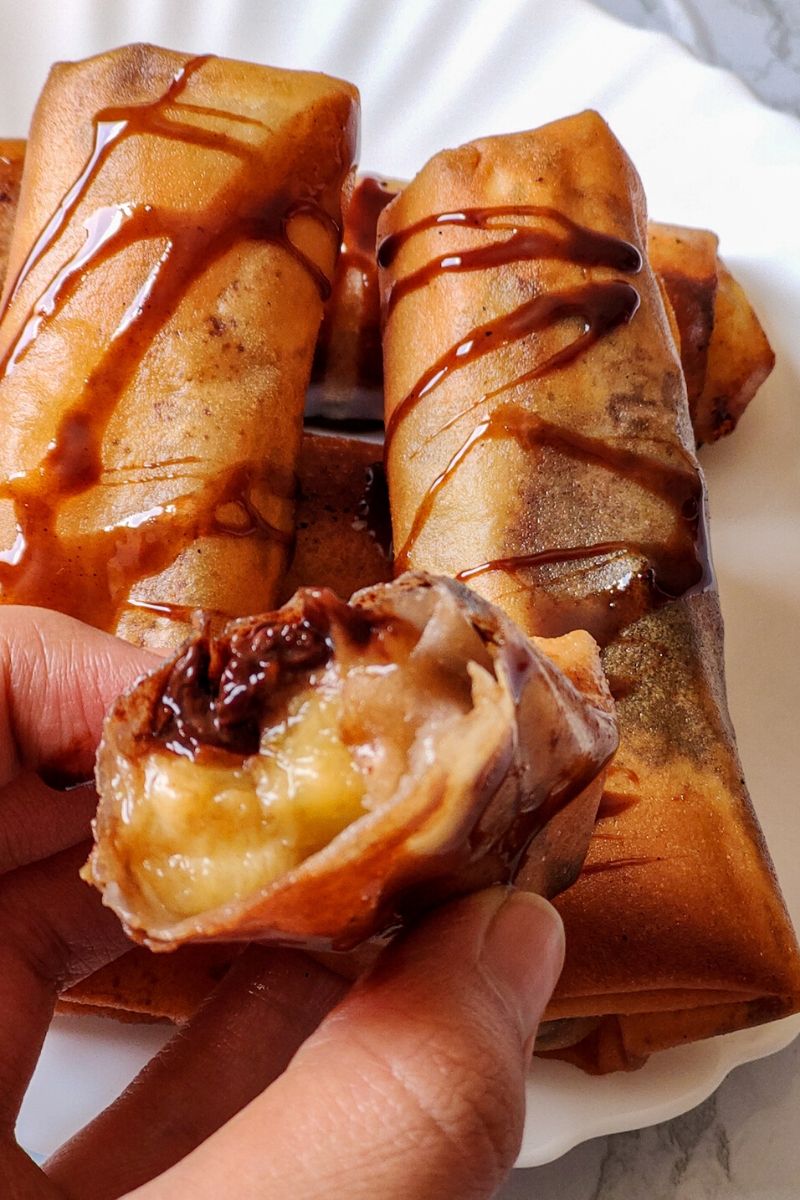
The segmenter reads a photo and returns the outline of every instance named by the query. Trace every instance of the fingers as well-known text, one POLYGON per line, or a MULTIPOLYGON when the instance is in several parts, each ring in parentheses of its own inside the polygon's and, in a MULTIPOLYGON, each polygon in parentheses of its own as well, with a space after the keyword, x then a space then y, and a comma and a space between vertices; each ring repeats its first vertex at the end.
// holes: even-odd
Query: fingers
POLYGON ((24 768, 73 781, 91 778, 95 751, 105 713, 117 695, 130 686, 136 676, 159 661, 157 657, 62 615, 47 610, 13 606, 0 607, 0 785, 7 783, 24 768))
POLYGON ((0 875, 32 862, 46 858, 80 842, 86 841, 91 835, 90 822, 96 811, 97 795, 93 786, 89 785, 73 788, 68 792, 51 790, 36 774, 24 773, 6 788, 0 802, 0 875))
POLYGON ((525 1069, 535 1030, 562 966, 564 933, 554 909, 534 896, 495 889, 446 907, 391 950, 303 1046, 284 1075, 221 1130, 160 1179, 136 1192, 137 1200, 171 1200, 186 1195, 203 1200, 223 1194, 226 1174, 235 1170, 237 1200, 327 1200, 346 1195, 349 1200, 429 1200, 433 1197, 486 1200, 515 1160, 521 1136, 525 1069))
POLYGON ((86 1200, 102 1200, 118 1196, 154 1176, 182 1158, 267 1087, 286 1067, 298 1048, 347 989, 344 980, 298 952, 251 946, 238 960, 198 1014, 141 1073, 121 1098, 59 1151, 46 1167, 47 1174, 67 1195, 86 1200))
POLYGON ((53 1011, 57 992, 121 954, 130 946, 114 913, 102 906, 99 895, 79 878, 78 872, 89 850, 84 844, 4 876, 0 882, 0 1092, 0 1127, 13 1125, 53 1011))

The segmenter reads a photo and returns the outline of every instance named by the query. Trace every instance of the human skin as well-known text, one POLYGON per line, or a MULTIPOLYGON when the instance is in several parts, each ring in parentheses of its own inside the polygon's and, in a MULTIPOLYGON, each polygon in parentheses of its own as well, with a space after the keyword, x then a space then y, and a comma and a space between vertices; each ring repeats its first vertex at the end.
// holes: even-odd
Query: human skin
POLYGON ((131 1193, 141 1200, 223 1196, 235 1171, 238 1200, 320 1198, 331 1196, 479 1200, 490 1197, 516 1158, 522 1129, 524 1076, 538 1022, 562 966, 564 933, 553 909, 542 899, 497 887, 440 909, 389 949, 368 976, 349 990, 340 978, 300 953, 254 946, 247 949, 198 1014, 145 1070, 115 1104, 58 1151, 41 1171, 14 1142, 13 1127, 60 990, 123 953, 128 944, 115 917, 79 878, 96 797, 89 779, 102 718, 112 699, 155 661, 153 656, 54 612, 9 606, 0 612, 0 1178, 9 1200, 105 1200, 131 1193))

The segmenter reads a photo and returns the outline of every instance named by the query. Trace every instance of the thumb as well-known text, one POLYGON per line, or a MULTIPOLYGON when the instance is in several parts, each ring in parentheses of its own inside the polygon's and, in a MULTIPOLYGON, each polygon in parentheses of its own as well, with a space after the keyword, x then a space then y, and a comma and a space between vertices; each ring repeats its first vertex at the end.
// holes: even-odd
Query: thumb
POLYGON ((498 887, 446 906, 391 948, 303 1046, 284 1075, 193 1154, 135 1196, 143 1199, 217 1196, 229 1172, 235 1168, 238 1200, 330 1198, 401 1200, 489 1198, 513 1164, 520 1143, 524 1112, 524 1078, 534 1034, 563 962, 563 930, 555 910, 542 898, 498 887))

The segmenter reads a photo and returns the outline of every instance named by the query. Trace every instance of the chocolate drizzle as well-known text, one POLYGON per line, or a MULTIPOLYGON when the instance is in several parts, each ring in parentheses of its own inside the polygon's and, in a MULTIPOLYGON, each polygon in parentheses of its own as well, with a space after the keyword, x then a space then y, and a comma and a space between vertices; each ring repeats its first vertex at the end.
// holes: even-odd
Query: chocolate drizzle
POLYGON ((644 558, 655 602, 673 599, 707 584, 707 558, 698 551, 699 531, 704 511, 702 482, 687 454, 681 453, 678 461, 670 464, 647 453, 639 452, 553 424, 537 414, 504 404, 478 424, 428 489, 414 517, 408 537, 395 557, 398 572, 407 568, 411 552, 430 515, 438 495, 456 473, 467 456, 490 439, 513 439, 529 450, 543 445, 556 452, 606 469, 633 481, 636 485, 664 500, 675 511, 676 538, 660 546, 624 541, 609 541, 583 546, 551 548, 534 553, 493 559, 461 570, 455 577, 464 583, 492 571, 513 571, 622 555, 644 558))
POLYGON ((533 259, 558 259, 586 266, 604 266, 627 273, 637 273, 642 267, 642 253, 631 243, 578 224, 553 207, 532 205, 509 205, 487 208, 468 208, 460 211, 431 216, 383 239, 378 252, 378 262, 383 268, 392 265, 406 241, 419 233, 448 226, 494 232, 511 231, 511 237, 443 255, 393 283, 386 298, 385 313, 387 319, 398 302, 405 296, 444 274, 485 269, 533 259), (558 226, 558 232, 543 227, 520 226, 519 221, 509 223, 497 219, 503 216, 530 217, 549 220, 558 226))
POLYGON ((613 280, 605 282, 590 283, 560 292, 537 295, 510 312, 474 328, 435 362, 394 409, 386 425, 386 442, 387 452, 400 423, 417 404, 454 373, 475 361, 505 346, 552 327, 565 320, 576 319, 584 326, 580 333, 559 350, 484 398, 488 399, 504 391, 544 376, 569 364, 617 327, 630 321, 639 307, 639 294, 628 282, 613 280))
MULTIPOLYGON (((518 404, 504 403, 483 414, 423 495, 395 561, 398 571, 408 568, 413 550, 432 513, 437 498, 476 449, 491 440, 513 439, 526 449, 542 448, 617 474, 661 500, 674 514, 674 532, 658 544, 616 539, 585 545, 546 547, 534 552, 500 556, 462 568, 455 578, 468 583, 490 572, 513 573, 586 563, 590 570, 605 567, 610 559, 627 559, 624 576, 586 600, 545 594, 553 572, 537 579, 537 633, 556 635, 581 624, 605 642, 630 621, 653 607, 706 588, 712 580, 706 540, 704 487, 694 461, 678 443, 659 457, 650 450, 631 449, 554 424, 518 404)), ((387 453, 404 418, 456 372, 488 354, 564 322, 578 323, 580 331, 562 346, 495 389, 472 400, 467 407, 442 424, 434 438, 507 391, 545 377, 566 366, 612 332, 632 321, 639 307, 639 291, 625 279, 593 279, 560 291, 535 294, 512 310, 475 327, 435 361, 393 409, 386 430, 387 453)), ((446 274, 500 267, 516 262, 552 257, 585 267, 600 267, 635 275, 642 267, 642 254, 630 242, 581 226, 551 207, 510 205, 434 214, 384 238, 378 251, 381 267, 390 269, 410 237, 448 226, 485 232, 510 231, 511 235, 443 253, 423 266, 392 281, 384 298, 387 321, 403 298, 446 274), (545 226, 520 223, 522 217, 546 222, 545 226)))
POLYGON ((131 300, 77 401, 62 415, 44 458, 35 468, 16 474, 0 485, 0 498, 13 501, 18 533, 13 547, 0 555, 0 582, 6 602, 43 603, 109 629, 133 586, 142 578, 165 569, 194 537, 217 534, 258 537, 286 546, 292 537, 263 518, 254 498, 255 487, 276 494, 275 483, 259 465, 241 462, 188 494, 75 541, 58 536, 58 518, 62 503, 103 483, 102 443, 108 424, 154 338, 172 316, 192 283, 231 248, 244 240, 275 243, 303 267, 324 299, 330 290, 328 278, 290 240, 290 223, 295 216, 310 215, 338 234, 338 227, 313 194, 279 194, 267 198, 258 189, 260 157, 257 148, 226 133, 180 118, 183 113, 238 124, 262 125, 252 118, 180 100, 190 78, 210 60, 208 55, 186 62, 160 97, 148 104, 106 108, 96 115, 94 145, 84 168, 37 239, 7 294, 6 311, 31 273, 56 244, 114 148, 129 136, 149 134, 231 154, 241 164, 228 191, 200 212, 173 211, 135 202, 97 208, 85 221, 86 241, 54 274, 5 350, 0 366, 3 377, 12 376, 42 330, 57 316, 88 274, 131 245, 143 242, 154 245, 154 261, 145 281, 131 300))
POLYGON ((355 272, 361 276, 354 369, 354 385, 362 389, 378 390, 382 387, 383 370, 379 316, 380 308, 376 251, 378 217, 397 193, 389 184, 375 176, 367 175, 358 179, 344 214, 342 243, 331 292, 317 343, 312 374, 312 383, 323 382, 329 369, 333 339, 341 320, 337 315, 338 308, 344 303, 349 274, 355 272))

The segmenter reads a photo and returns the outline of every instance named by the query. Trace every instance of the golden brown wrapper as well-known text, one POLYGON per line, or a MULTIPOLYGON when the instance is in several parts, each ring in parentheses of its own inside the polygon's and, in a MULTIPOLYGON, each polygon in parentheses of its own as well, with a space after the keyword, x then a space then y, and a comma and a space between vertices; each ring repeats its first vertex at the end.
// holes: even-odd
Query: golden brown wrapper
MULTIPOLYGON (((729 434, 774 365, 774 355, 750 302, 717 253, 718 236, 707 230, 649 222, 647 255, 674 313, 693 426, 698 446, 729 434)), ((358 178, 345 208, 343 246, 318 343, 307 409, 309 415, 356 421, 373 421, 382 414, 382 368, 378 357, 381 321, 377 282, 376 238, 379 215, 406 182, 366 174, 358 178)))
POLYGON ((558 902, 567 926, 567 962, 544 1031, 551 1044, 579 1040, 566 1054, 590 1071, 636 1066, 652 1050, 789 1013, 800 1004, 800 957, 743 780, 725 702, 720 611, 705 559, 702 493, 681 372, 656 282, 647 264, 622 274, 623 256, 572 232, 569 222, 644 249, 647 228, 644 199, 635 170, 601 118, 587 112, 529 133, 487 139, 435 157, 383 216, 380 233, 390 240, 382 286, 389 311, 385 339, 390 496, 401 565, 456 574, 504 608, 531 634, 585 624, 604 644, 603 660, 619 710, 621 744, 606 786, 607 801, 581 879, 558 902), (433 259, 461 258, 510 235, 434 221, 435 214, 516 207, 515 225, 542 225, 556 248, 483 270, 430 270, 433 259), (580 298, 625 299, 622 283, 635 289, 638 303, 597 337, 580 298), (568 293, 575 307, 558 309, 561 319, 519 337, 521 305, 546 304, 568 293), (394 302, 390 290, 408 277, 424 281, 394 302), (587 246, 606 254, 606 265, 586 263, 587 246), (538 216, 520 214, 519 206, 539 206, 538 216), (567 238, 573 256, 559 254, 567 238))
POLYGON ((229 615, 261 609, 274 601, 292 535, 292 510, 305 388, 339 237, 340 193, 353 163, 358 105, 354 87, 328 77, 135 46, 53 68, 34 116, 6 286, 7 307, 0 328, 0 414, 6 434, 0 454, 0 585, 6 600, 57 607, 136 642, 178 644, 195 605, 229 615))
POLYGON ((0 289, 5 279, 10 245, 19 197, 26 145, 24 139, 0 139, 0 289))
POLYGON ((338 436, 327 436, 305 431, 298 466, 298 490, 295 543, 289 568, 281 586, 278 599, 282 603, 288 600, 298 588, 306 586, 328 587, 338 595, 348 597, 360 589, 392 578, 391 527, 381 446, 372 442, 338 436))
MULTIPOLYGON (((116 704, 106 723, 98 758, 97 780, 101 798, 88 874, 134 938, 163 951, 191 941, 270 940, 317 949, 349 950, 445 898, 509 879, 521 855, 554 816, 572 809, 601 774, 617 743, 611 703, 589 638, 573 633, 558 652, 575 664, 587 690, 582 692, 497 610, 451 580, 410 575, 359 594, 348 607, 318 588, 300 593, 278 613, 233 623, 217 642, 198 634, 177 658, 150 674, 116 704), (380 741, 377 763, 391 759, 393 740, 404 733, 397 712, 418 713, 430 701, 430 715, 416 732, 395 784, 338 834, 271 881, 211 908, 179 916, 144 882, 124 833, 144 795, 153 752, 186 762, 173 748, 176 736, 204 763, 210 747, 221 745, 225 763, 247 764, 254 751, 238 740, 255 713, 276 721, 274 691, 286 672, 305 670, 309 661, 308 688, 324 688, 325 662, 335 668, 346 698, 343 719, 355 739, 362 720, 380 741), (240 687, 231 693, 227 676, 252 680, 259 674, 273 683, 250 685, 243 717, 240 687), (398 683, 370 682, 362 672, 375 659, 384 678, 391 663, 398 683), (162 733, 164 711, 183 716, 162 733), (226 695, 235 695, 236 718, 226 717, 226 695), (324 664, 315 656, 325 643, 324 664), (225 731, 219 744, 211 730, 225 731), (279 675, 271 674, 278 654, 279 675)), ((593 822, 594 810, 584 818, 580 835, 549 847, 558 864, 535 857, 530 865, 540 891, 579 870, 593 822)), ((137 835, 137 861, 151 861, 154 843, 137 835)), ((601 783, 591 789, 596 809, 601 783)))
POLYGON ((691 419, 698 446, 731 434, 752 398, 774 368, 774 354, 765 333, 745 293, 717 253, 718 239, 711 231, 652 223, 648 227, 648 253, 653 270, 663 283, 677 323, 691 419))

